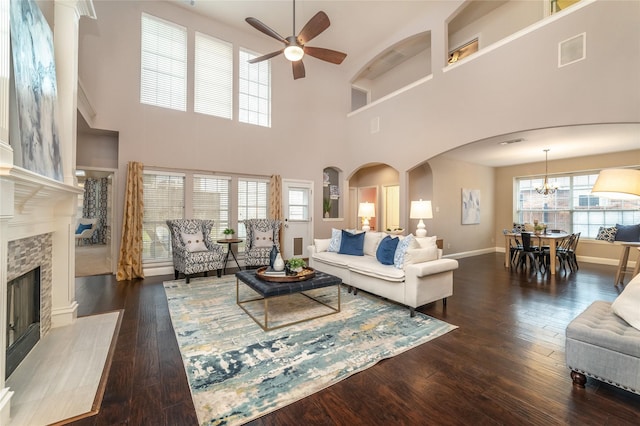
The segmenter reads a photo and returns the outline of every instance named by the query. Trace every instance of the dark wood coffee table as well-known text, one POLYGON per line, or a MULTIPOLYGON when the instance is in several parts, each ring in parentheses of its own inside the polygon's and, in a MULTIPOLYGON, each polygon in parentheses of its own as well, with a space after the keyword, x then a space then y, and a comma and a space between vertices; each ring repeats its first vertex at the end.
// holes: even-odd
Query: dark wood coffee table
POLYGON ((340 288, 342 281, 340 278, 320 271, 315 271, 315 277, 303 281, 289 282, 271 282, 260 279, 256 274, 256 270, 245 270, 236 273, 237 280, 236 297, 237 303, 263 330, 267 331, 287 326, 333 314, 340 312, 341 307, 340 288), (317 315, 271 327, 269 327, 269 301, 276 297, 289 296, 295 294, 301 294, 314 301, 329 308, 331 312, 317 315), (308 291, 332 286, 337 286, 337 306, 332 306, 306 293, 308 291), (264 322, 262 322, 247 309, 244 305, 256 301, 263 301, 264 307, 264 322), (244 300, 240 300, 240 282, 242 282, 260 295, 260 297, 244 300))

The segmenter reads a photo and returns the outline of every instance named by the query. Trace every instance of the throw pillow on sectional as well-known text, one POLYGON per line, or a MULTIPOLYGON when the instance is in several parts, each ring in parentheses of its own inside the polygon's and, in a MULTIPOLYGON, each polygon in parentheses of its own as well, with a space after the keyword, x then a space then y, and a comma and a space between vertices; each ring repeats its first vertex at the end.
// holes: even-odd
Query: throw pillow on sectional
POLYGON ((363 251, 365 234, 364 232, 355 234, 342 230, 341 241, 339 254, 344 254, 358 256, 365 256, 363 251))
POLYGON ((596 240, 601 240, 611 242, 613 242, 615 239, 617 231, 617 227, 610 227, 606 228, 601 226, 596 237, 596 240))
POLYGON ((413 235, 409 233, 409 235, 402 239, 399 243, 396 249, 394 256, 394 266, 399 269, 402 269, 404 265, 404 258, 407 250, 414 247, 413 244, 415 243, 417 244, 413 235))
POLYGON ((626 225, 616 224, 617 231, 615 235, 615 241, 636 242, 640 241, 640 225, 637 224, 633 225, 626 225))
POLYGON ((394 265, 394 256, 397 246, 399 242, 399 238, 386 235, 380 242, 376 251, 376 258, 381 264, 386 265, 394 265))
POLYGON ((327 249, 328 252, 333 252, 338 253, 340 249, 341 243, 341 233, 342 231, 338 229, 332 228, 332 235, 331 240, 327 249))

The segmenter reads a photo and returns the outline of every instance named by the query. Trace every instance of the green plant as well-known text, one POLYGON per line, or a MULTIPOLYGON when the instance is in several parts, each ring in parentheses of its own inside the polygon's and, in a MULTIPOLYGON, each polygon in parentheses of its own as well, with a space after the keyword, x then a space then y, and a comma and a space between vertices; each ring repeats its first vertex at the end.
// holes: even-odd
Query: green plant
POLYGON ((330 212, 332 206, 331 205, 331 199, 327 198, 324 198, 323 201, 323 212, 325 213, 330 212))
POLYGON ((225 230, 224 228, 223 234, 227 235, 231 235, 235 234, 235 230, 231 228, 226 228, 225 230))
POLYGON ((306 266, 306 262, 301 258, 292 258, 287 261, 287 264, 289 268, 289 269, 294 270, 298 268, 303 268, 306 266))

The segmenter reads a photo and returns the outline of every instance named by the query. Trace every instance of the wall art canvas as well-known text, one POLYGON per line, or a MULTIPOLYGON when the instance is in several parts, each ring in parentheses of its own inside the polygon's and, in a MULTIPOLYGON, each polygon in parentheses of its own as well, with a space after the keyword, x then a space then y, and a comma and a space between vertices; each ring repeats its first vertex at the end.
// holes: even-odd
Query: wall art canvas
POLYGON ((12 146, 17 139, 21 147, 15 151, 21 153, 20 158, 14 160, 16 164, 30 171, 61 181, 63 176, 56 112, 57 93, 56 73, 52 31, 36 3, 31 0, 11 0, 11 41, 13 60, 18 128, 18 135, 12 135, 12 146))
POLYGON ((480 224, 480 190, 476 189, 462 189, 462 224, 480 224))

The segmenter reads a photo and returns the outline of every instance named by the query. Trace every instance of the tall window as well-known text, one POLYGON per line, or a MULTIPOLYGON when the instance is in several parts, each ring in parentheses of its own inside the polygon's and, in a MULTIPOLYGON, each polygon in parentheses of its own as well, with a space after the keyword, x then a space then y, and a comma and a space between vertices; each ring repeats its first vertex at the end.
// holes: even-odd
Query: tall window
POLYGON ((186 28, 150 15, 143 13, 141 20, 141 54, 140 103, 147 104, 186 112, 187 84, 187 32, 186 28))
POLYGON ((596 173, 574 174, 553 177, 550 182, 558 187, 556 193, 545 197, 534 190, 543 184, 543 178, 524 178, 516 180, 517 207, 518 219, 520 223, 533 223, 534 219, 547 225, 548 229, 560 229, 570 232, 581 232, 581 237, 595 238, 601 226, 609 227, 617 224, 630 225, 640 222, 640 200, 618 200, 591 195, 591 190, 598 176, 597 172, 596 173))
POLYGON ((249 64, 247 61, 258 56, 241 48, 239 52, 239 121, 246 123, 258 125, 266 127, 271 127, 271 94, 270 61, 264 61, 254 64, 249 64))
POLYGON ((195 112, 231 119, 233 104, 233 44, 196 32, 195 36, 194 107, 195 112))
POLYGON ((215 220, 214 227, 211 232, 211 238, 215 240, 222 237, 222 233, 224 229, 230 227, 229 191, 230 187, 230 178, 199 175, 195 175, 193 183, 193 198, 192 202, 193 218, 215 220))
MULTIPOLYGON (((238 238, 246 239, 246 229, 242 221, 246 219, 258 219, 267 218, 268 212, 268 181, 264 180, 251 179, 238 179, 238 238)), ((240 251, 244 249, 244 245, 239 246, 240 251)))
POLYGON ((144 205, 143 222, 143 262, 166 261, 171 259, 171 247, 169 230, 166 224, 166 219, 179 219, 184 218, 184 184, 185 178, 184 174, 149 171, 145 171, 143 178, 144 205))

